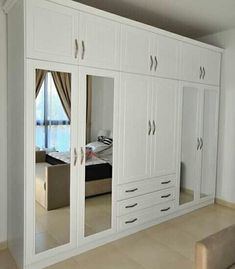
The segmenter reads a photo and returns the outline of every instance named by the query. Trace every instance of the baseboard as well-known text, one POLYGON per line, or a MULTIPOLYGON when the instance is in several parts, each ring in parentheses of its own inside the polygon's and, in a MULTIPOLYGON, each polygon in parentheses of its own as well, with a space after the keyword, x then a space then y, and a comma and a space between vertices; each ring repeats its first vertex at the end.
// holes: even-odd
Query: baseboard
POLYGON ((234 209, 235 209, 235 203, 233 203, 226 201, 222 199, 216 198, 215 201, 215 203, 229 208, 234 209))
POLYGON ((7 241, 3 241, 5 242, 1 242, 0 245, 0 250, 8 249, 7 248, 7 241))

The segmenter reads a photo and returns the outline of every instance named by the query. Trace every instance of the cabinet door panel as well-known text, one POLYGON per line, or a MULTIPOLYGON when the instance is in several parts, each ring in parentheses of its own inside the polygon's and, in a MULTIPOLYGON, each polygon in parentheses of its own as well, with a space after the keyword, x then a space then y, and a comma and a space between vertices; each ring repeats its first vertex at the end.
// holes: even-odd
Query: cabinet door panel
POLYGON ((153 82, 153 115, 152 119, 153 121, 152 142, 152 148, 153 152, 152 157, 153 162, 152 163, 151 176, 160 176, 165 175, 172 174, 176 172, 176 157, 177 135, 178 104, 178 83, 177 81, 161 79, 154 79, 153 82))
POLYGON ((80 16, 80 34, 81 38, 84 43, 84 53, 81 43, 80 55, 81 53, 81 64, 100 68, 119 69, 120 51, 120 24, 100 17, 82 13, 80 16))
POLYGON ((155 37, 154 47, 154 51, 156 51, 157 60, 157 64, 155 73, 157 76, 169 78, 178 78, 179 70, 179 46, 180 42, 176 40, 161 36, 159 36, 159 35, 155 37))
POLYGON ((217 149, 217 144, 218 122, 218 104, 219 92, 218 88, 212 88, 208 87, 204 88, 204 92, 203 110, 202 109, 203 114, 202 119, 203 117, 202 128, 202 143, 203 141, 202 150, 202 159, 201 168, 202 166, 201 175, 200 196, 201 198, 205 197, 209 195, 214 195, 215 191, 216 173, 217 149))
POLYGON ((137 28, 123 25, 121 28, 121 70, 124 71, 145 74, 150 74, 150 66, 151 62, 150 60, 151 50, 152 38, 152 34, 147 31, 142 30, 137 28))
POLYGON ((190 44, 184 43, 182 43, 181 52, 182 57, 181 62, 181 74, 182 80, 193 82, 200 82, 200 48, 197 47, 190 44))
POLYGON ((204 68, 205 70, 205 74, 203 79, 203 83, 213 85, 219 85, 220 81, 220 66, 221 54, 216 52, 205 49, 202 49, 201 52, 201 64, 204 68))
POLYGON ((78 60, 75 56, 75 40, 78 35, 78 11, 46 1, 30 0, 32 1, 28 1, 27 12, 27 57, 51 61, 67 63, 77 63, 78 60))
POLYGON ((148 178, 150 174, 149 150, 150 144, 149 128, 150 112, 150 85, 148 77, 128 74, 123 74, 121 78, 121 84, 120 109, 121 113, 120 134, 120 148, 121 150, 119 154, 120 158, 119 183, 123 183, 148 178))

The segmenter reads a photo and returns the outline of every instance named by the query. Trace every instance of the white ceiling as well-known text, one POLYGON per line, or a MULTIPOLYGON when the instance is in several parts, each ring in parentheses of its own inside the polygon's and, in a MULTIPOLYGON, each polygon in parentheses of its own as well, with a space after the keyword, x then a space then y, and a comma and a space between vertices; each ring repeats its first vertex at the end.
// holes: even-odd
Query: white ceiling
POLYGON ((95 7, 148 24, 173 32, 183 35, 196 38, 205 35, 229 29, 235 27, 235 0, 76 0, 76 1, 95 7))

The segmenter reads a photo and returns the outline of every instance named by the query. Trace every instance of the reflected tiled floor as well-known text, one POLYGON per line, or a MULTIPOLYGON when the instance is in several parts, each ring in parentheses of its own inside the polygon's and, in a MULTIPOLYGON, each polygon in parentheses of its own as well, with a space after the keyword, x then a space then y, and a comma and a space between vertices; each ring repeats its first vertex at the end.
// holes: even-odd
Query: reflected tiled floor
MULTIPOLYGON (((216 205, 212 205, 183 216, 150 228, 140 232, 95 249, 53 266, 48 267, 47 269, 123 269, 193 269, 194 259, 194 250, 195 242, 207 236, 235 223, 235 210, 216 205)), ((4 267, 8 269, 16 269, 13 267, 4 267)), ((4 254, 6 257, 7 253, 5 250, 4 254)), ((0 266, 2 262, 0 259, 0 266)), ((4 262, 6 263, 6 258, 4 262)))
MULTIPOLYGON (((57 247, 65 244, 69 242, 70 230, 70 211, 69 207, 60 208, 55 210, 47 211, 40 205, 36 202, 36 253, 39 253, 49 249, 57 247)), ((85 222, 85 232, 86 236, 100 232, 111 228, 111 194, 108 194, 86 199, 85 222)))

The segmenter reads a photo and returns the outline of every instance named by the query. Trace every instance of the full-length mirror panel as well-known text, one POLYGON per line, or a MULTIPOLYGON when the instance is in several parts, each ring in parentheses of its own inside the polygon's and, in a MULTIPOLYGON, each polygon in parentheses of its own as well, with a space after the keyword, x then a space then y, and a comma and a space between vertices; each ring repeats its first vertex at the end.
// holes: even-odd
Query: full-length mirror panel
POLYGON ((189 87, 184 87, 183 92, 182 122, 181 160, 180 179, 180 204, 183 204, 194 201, 195 184, 196 180, 196 153, 197 149, 196 149, 198 121, 197 117, 198 113, 198 92, 197 88, 189 87))
POLYGON ((85 236, 87 236, 107 230, 111 228, 112 212, 112 174, 113 152, 113 127, 114 105, 114 79, 112 78, 87 75, 86 80, 87 84, 86 95, 86 155, 85 178, 85 236))
POLYGON ((216 162, 217 156, 216 152, 217 144, 217 130, 218 122, 217 124, 218 116, 218 94, 217 90, 211 89, 205 89, 204 92, 203 118, 203 129, 201 141, 202 141, 202 168, 200 190, 200 199, 205 197, 214 195, 216 174, 216 162))
POLYGON ((35 122, 35 142, 36 146, 35 151, 35 222, 35 251, 38 253, 69 243, 70 239, 70 143, 71 137, 70 133, 71 119, 71 74, 67 73, 36 69, 35 96, 35 105, 36 109, 35 122))

